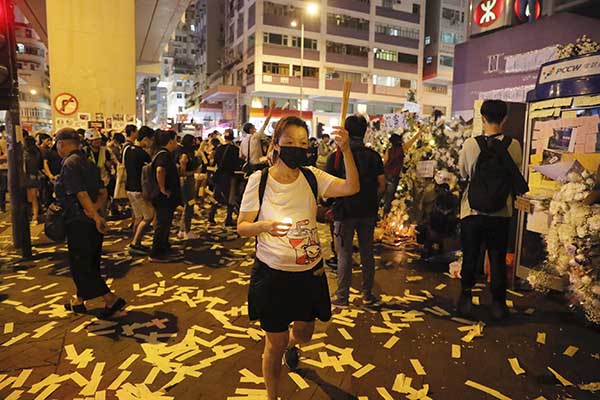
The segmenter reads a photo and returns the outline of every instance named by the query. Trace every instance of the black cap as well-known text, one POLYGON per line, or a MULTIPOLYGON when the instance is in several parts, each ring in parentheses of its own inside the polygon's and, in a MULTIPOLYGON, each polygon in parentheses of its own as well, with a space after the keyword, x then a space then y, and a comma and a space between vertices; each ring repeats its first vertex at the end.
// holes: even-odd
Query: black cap
POLYGON ((80 137, 77 131, 72 128, 66 127, 57 131, 55 135, 56 141, 63 140, 73 140, 78 142, 80 141, 80 137))

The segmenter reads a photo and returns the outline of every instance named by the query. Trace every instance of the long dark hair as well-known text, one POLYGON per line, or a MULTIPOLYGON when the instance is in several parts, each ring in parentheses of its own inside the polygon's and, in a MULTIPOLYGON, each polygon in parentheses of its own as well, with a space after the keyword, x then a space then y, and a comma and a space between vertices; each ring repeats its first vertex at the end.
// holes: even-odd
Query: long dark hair
POLYGON ((38 152, 39 152, 39 150, 36 144, 36 141, 34 137, 30 136, 26 136, 25 138, 24 136, 24 150, 29 153, 34 154, 38 152))
POLYGON ((181 140, 181 142, 182 150, 187 153, 193 153, 194 151, 195 138, 194 136, 190 134, 185 134, 181 140))
POLYGON ((291 126, 294 126, 302 128, 306 131, 308 138, 308 127, 305 121, 298 117, 294 116, 287 116, 287 117, 280 119, 275 126, 274 131, 271 142, 269 148, 268 154, 272 154, 272 163, 274 164, 278 157, 278 152, 274 149, 274 145, 278 143, 281 137, 287 128, 291 126))

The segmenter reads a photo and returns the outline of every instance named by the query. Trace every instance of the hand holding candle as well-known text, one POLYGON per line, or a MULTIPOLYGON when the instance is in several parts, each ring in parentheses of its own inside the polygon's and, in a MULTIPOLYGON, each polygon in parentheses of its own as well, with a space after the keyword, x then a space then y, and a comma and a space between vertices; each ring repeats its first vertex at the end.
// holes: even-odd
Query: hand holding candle
POLYGON ((288 232, 292 226, 292 218, 287 217, 280 221, 264 221, 268 226, 267 232, 273 236, 279 237, 286 236, 288 232))

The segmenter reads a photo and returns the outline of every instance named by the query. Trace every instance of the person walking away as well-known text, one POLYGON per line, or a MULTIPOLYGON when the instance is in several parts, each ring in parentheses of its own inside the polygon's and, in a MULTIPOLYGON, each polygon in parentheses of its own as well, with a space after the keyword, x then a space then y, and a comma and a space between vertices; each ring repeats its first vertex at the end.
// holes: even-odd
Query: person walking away
POLYGON ((125 167, 126 175, 126 183, 125 187, 128 199, 130 203, 134 220, 133 229, 133 237, 129 247, 130 254, 135 255, 149 255, 150 249, 142 244, 143 236, 148 232, 155 215, 154 209, 151 203, 144 199, 142 193, 141 176, 143 166, 151 162, 151 160, 148 150, 152 147, 154 136, 154 130, 146 126, 142 126, 139 131, 129 131, 128 141, 123 152, 123 163, 125 167))
POLYGON ((176 261, 178 257, 172 250, 169 241, 170 230, 172 225, 175 210, 181 203, 181 193, 177 166, 173 157, 172 153, 177 150, 178 146, 176 139, 177 134, 173 131, 158 131, 155 136, 155 144, 159 149, 154 158, 152 166, 160 192, 157 197, 151 201, 156 213, 156 225, 154 231, 153 241, 151 254, 149 258, 151 262, 163 263, 176 261))
POLYGON ((517 141, 504 135, 503 130, 507 117, 508 109, 505 102, 498 100, 485 100, 481 107, 484 135, 469 138, 465 141, 459 156, 459 167, 462 177, 469 180, 469 185, 462 198, 460 215, 461 221, 461 241, 463 256, 461 275, 462 290, 456 306, 459 314, 468 318, 472 311, 472 288, 475 283, 475 276, 479 255, 482 247, 488 252, 491 268, 491 289, 493 300, 491 310, 492 318, 500 320, 506 318, 509 314, 506 304, 506 296, 507 280, 505 263, 510 222, 513 211, 513 193, 521 194, 528 190, 519 169, 522 159, 521 147, 517 141), (481 189, 486 187, 495 190, 486 200, 481 198, 487 193, 481 189))
POLYGON ((8 158, 5 126, 0 126, 0 212, 2 213, 6 212, 6 194, 8 191, 8 158))
MULTIPOLYGON (((352 196, 340 197, 334 199, 333 209, 335 225, 334 232, 338 259, 337 272, 338 287, 332 305, 336 307, 344 308, 349 306, 349 291, 351 284, 353 243, 354 233, 357 232, 363 279, 362 286, 362 301, 365 306, 374 306, 379 302, 379 298, 373 293, 375 266, 373 250, 373 239, 379 204, 379 196, 385 191, 385 179, 383 165, 380 155, 375 151, 365 146, 363 141, 369 122, 361 115, 350 115, 345 122, 345 128, 349 133, 351 151, 357 166, 360 184, 360 191, 352 196)), ((332 153, 328 161, 327 172, 342 178, 346 176, 345 163, 336 168, 336 153, 332 153)))
POLYGON ((195 151, 194 146, 195 140, 194 136, 190 134, 185 134, 182 139, 177 161, 181 183, 181 189, 183 204, 183 211, 180 223, 180 230, 177 236, 181 239, 190 240, 198 239, 199 235, 191 230, 192 226, 192 219, 194 215, 194 207, 196 198, 195 191, 196 186, 194 176, 200 165, 199 161, 195 155, 195 151))
POLYGON ((218 147, 215 152, 215 156, 216 170, 214 175, 215 189, 215 199, 218 201, 212 205, 209 215, 209 223, 216 224, 215 217, 219 204, 223 204, 227 206, 227 215, 225 221, 225 226, 235 226, 236 224, 233 218, 234 209, 238 200, 238 178, 235 172, 240 169, 239 148, 233 143, 234 135, 233 130, 228 129, 224 135, 225 143, 218 147))
POLYGON ((65 159, 55 187, 57 204, 65 211, 67 244, 70 271, 78 293, 64 307, 76 313, 82 313, 87 312, 85 302, 99 297, 103 298, 105 305, 102 315, 108 317, 123 309, 126 304, 125 300, 113 294, 101 277, 100 268, 103 236, 106 230, 106 222, 102 215, 105 209, 107 197, 107 192, 100 178, 98 169, 86 156, 80 149, 80 138, 76 131, 71 128, 63 128, 57 132, 56 138, 58 154, 65 159))
POLYGON ((316 167, 324 171, 327 165, 327 160, 330 154, 333 150, 330 144, 330 136, 327 134, 323 134, 320 141, 318 145, 317 156, 316 167))
POLYGON ((39 216, 39 201, 40 179, 40 172, 42 168, 42 156, 40 151, 36 144, 35 138, 31 136, 24 137, 24 154, 23 152, 25 171, 25 180, 24 185, 26 189, 27 199, 28 203, 31 205, 32 215, 32 223, 37 225, 39 216))
POLYGON ((339 179, 313 167, 303 168, 307 162, 308 128, 305 122, 298 117, 290 116, 282 119, 276 124, 270 149, 273 166, 251 175, 244 193, 239 215, 237 229, 240 236, 257 236, 256 259, 252 272, 248 298, 250 320, 259 320, 266 337, 262 361, 262 369, 269 400, 276 400, 279 391, 282 355, 287 366, 293 370, 297 368, 299 360, 298 344, 307 342, 312 338, 315 318, 326 321, 332 316, 327 282, 322 263, 322 255, 316 222, 317 198, 349 196, 359 191, 358 175, 348 143, 348 133, 342 128, 336 128, 335 137, 345 156, 346 179, 339 179))

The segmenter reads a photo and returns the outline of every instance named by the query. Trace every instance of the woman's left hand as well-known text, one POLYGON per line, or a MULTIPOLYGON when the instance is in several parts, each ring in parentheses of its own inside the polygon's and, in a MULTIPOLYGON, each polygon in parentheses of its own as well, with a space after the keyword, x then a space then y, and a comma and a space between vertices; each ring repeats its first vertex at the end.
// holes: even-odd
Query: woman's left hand
POLYGON ((349 150, 349 135, 348 131, 344 128, 339 126, 335 126, 332 135, 336 143, 340 148, 343 151, 349 150))

